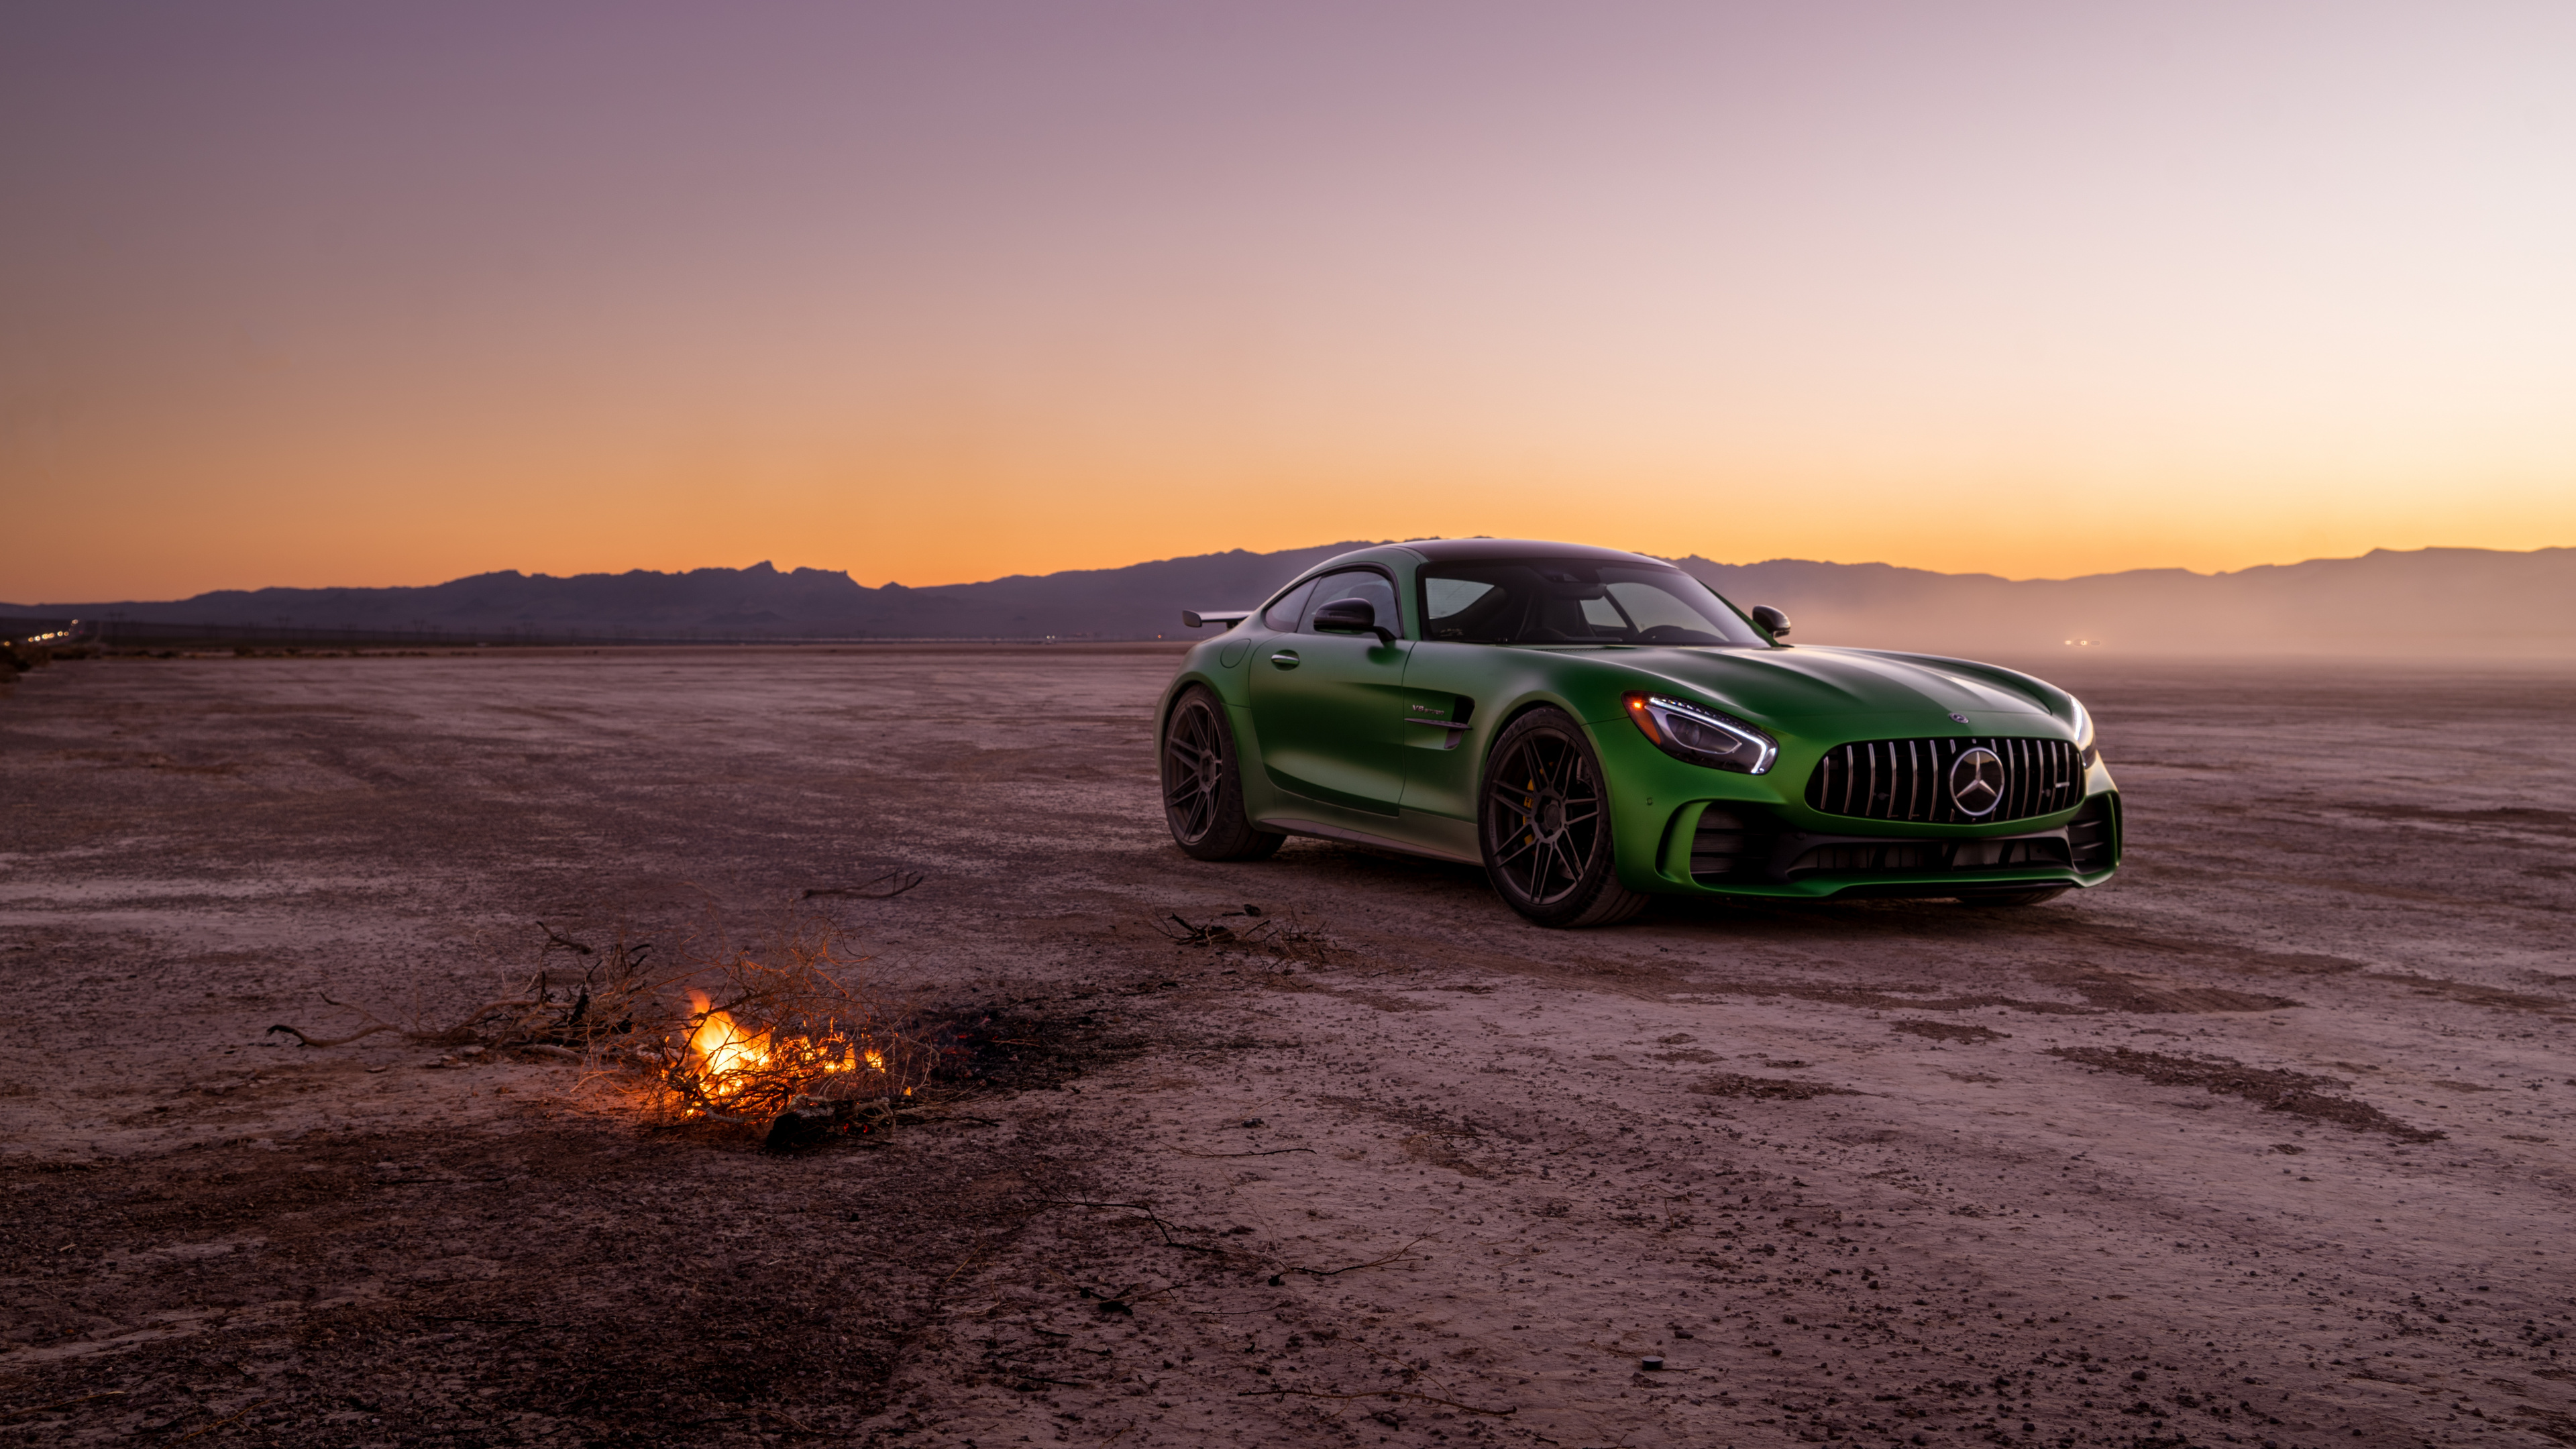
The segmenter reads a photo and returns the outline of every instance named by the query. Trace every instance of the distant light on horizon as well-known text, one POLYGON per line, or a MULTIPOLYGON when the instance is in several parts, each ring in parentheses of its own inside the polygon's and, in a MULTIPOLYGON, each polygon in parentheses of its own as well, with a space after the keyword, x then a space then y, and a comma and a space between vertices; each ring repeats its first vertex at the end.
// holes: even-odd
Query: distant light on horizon
POLYGON ((0 19, 0 500, 40 524, 0 580, 10 601, 164 598, 227 587, 423 584, 500 568, 561 574, 780 562, 922 585, 1362 537, 1530 534, 1737 562, 1790 557, 2052 578, 2146 566, 2216 570, 2429 545, 2525 549, 2576 543, 2576 94, 2576 9, 2542 4, 2257 4, 2076 11, 2034 3, 1401 7, 961 4, 914 11, 656 4, 609 9, 18 6, 0 19))

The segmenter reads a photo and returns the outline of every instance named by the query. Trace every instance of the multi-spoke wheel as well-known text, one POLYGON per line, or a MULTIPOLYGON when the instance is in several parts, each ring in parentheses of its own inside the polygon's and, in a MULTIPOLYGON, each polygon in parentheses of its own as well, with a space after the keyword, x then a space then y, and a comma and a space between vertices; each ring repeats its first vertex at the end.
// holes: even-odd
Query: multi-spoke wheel
POLYGON ((1496 742, 1487 771, 1480 815, 1484 858, 1494 887, 1521 915, 1553 928, 1613 924, 1638 912, 1648 899, 1618 882, 1607 792, 1599 762, 1577 722, 1558 710, 1540 708, 1513 721, 1496 742))
POLYGON ((1285 837, 1254 828, 1244 813, 1239 758, 1230 726, 1220 701, 1204 686, 1194 685, 1182 694, 1167 718, 1161 755, 1163 794, 1170 831, 1183 852, 1202 860, 1243 860, 1264 858, 1277 849, 1285 837))

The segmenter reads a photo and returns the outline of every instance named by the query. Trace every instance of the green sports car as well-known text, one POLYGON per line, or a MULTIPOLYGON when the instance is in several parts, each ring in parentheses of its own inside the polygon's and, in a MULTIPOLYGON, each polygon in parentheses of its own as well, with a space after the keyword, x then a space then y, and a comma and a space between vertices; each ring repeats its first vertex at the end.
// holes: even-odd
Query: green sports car
POLYGON ((1654 895, 1947 898, 2019 906, 2108 881, 2120 856, 2120 802, 2081 702, 2037 678, 1994 666, 1923 655, 1785 644, 1790 622, 1776 609, 1741 611, 1678 567, 1641 555, 1562 543, 1454 538, 1369 547, 1320 563, 1256 610, 1184 613, 1185 624, 1228 626, 1190 650, 1160 705, 1161 777, 1168 824, 1182 851, 1204 860, 1258 860, 1296 834, 1481 865, 1501 897, 1531 921, 1559 928, 1608 924, 1635 914, 1654 895))

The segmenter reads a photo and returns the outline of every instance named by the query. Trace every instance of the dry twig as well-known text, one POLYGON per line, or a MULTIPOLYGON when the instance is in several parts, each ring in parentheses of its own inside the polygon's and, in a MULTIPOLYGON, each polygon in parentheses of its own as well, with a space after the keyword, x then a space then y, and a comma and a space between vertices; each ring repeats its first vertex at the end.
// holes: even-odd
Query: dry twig
POLYGON ((1265 954, 1287 960, 1326 964, 1330 950, 1321 935, 1300 925, 1292 915, 1269 914, 1257 905, 1247 905, 1240 911, 1225 912, 1203 923, 1194 923, 1177 914, 1166 914, 1149 922, 1155 929, 1177 945, 1202 948, 1223 947, 1265 954), (1245 926, 1224 924, 1236 920, 1249 921, 1245 926))
POLYGON ((1141 1203, 1081 1201, 1076 1200, 1050 1200, 1042 1206, 1074 1206, 1094 1208, 1123 1208, 1141 1212, 1151 1221, 1161 1235, 1166 1246, 1183 1250, 1228 1257, 1226 1249, 1182 1242, 1174 1237, 1171 1226, 1158 1216, 1151 1204, 1141 1203))
POLYGON ((1282 1274, 1293 1272, 1306 1274, 1316 1277, 1329 1277, 1352 1271, 1386 1265, 1409 1255, 1413 1247, 1433 1236, 1426 1234, 1413 1240, 1393 1253, 1378 1259, 1328 1270, 1294 1266, 1282 1269, 1282 1274))

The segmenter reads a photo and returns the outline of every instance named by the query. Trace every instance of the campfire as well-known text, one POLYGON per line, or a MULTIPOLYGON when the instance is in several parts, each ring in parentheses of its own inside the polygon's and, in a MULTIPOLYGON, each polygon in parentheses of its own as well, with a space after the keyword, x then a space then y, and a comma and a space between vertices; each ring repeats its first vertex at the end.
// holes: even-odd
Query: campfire
POLYGON ((542 926, 541 968, 520 992, 477 1008, 449 1027, 406 1029, 367 1013, 357 1031, 322 1038, 290 1025, 271 1027, 312 1047, 338 1046, 388 1030, 420 1044, 507 1050, 579 1061, 592 1070, 587 1081, 610 1086, 662 1126, 704 1123, 765 1129, 771 1148, 801 1147, 834 1135, 877 1133, 920 1111, 934 1078, 964 1065, 989 1038, 989 1023, 931 1022, 869 988, 861 971, 867 958, 841 954, 828 920, 812 915, 787 922, 760 945, 713 952, 685 944, 675 964, 655 969, 652 944, 623 939, 601 947, 542 926), (578 973, 551 963, 573 956, 578 973))
POLYGON ((809 929, 782 939, 769 953, 739 952, 719 965, 716 989, 684 984, 688 1009, 658 1041, 629 1046, 630 1056, 649 1064, 656 1110, 669 1119, 768 1125, 799 1118, 799 1131, 818 1127, 862 1130, 894 1119, 929 1081, 941 1055, 937 1045, 902 1027, 883 1003, 841 979, 860 962, 836 956, 827 930, 809 929))

